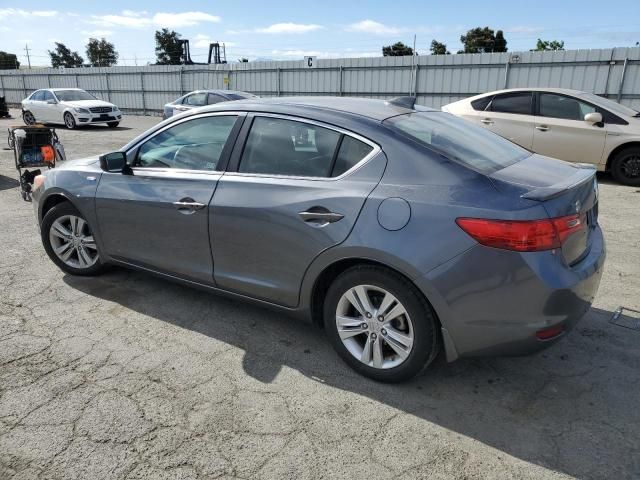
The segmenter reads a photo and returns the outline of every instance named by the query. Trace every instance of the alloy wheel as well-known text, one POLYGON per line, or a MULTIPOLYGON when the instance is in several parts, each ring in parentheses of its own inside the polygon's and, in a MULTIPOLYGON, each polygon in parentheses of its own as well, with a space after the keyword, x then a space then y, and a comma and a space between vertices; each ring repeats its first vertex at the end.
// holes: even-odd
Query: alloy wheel
POLYGON ((359 285, 350 289, 342 295, 337 305, 336 312, 336 325, 340 339, 351 355, 363 363, 377 369, 387 369, 396 367, 404 362, 411 353, 414 342, 414 330, 412 321, 406 309, 394 295, 382 288, 370 285, 359 285))
POLYGON ((623 158, 620 164, 620 169, 624 176, 629 179, 635 179, 640 177, 640 154, 632 153, 627 156, 623 158))
POLYGON ((52 249, 56 256, 68 266, 78 269, 85 269, 94 265, 98 260, 98 253, 96 244, 94 238, 86 221, 80 217, 73 215, 65 215, 56 219, 51 225, 49 232, 49 238, 52 249))
POLYGON ((36 123, 36 119, 35 118, 31 112, 28 111, 23 114, 23 119, 26 125, 32 125, 36 123))
POLYGON ((68 129, 74 129, 76 125, 75 121, 72 115, 68 113, 64 115, 64 119, 65 125, 68 129))

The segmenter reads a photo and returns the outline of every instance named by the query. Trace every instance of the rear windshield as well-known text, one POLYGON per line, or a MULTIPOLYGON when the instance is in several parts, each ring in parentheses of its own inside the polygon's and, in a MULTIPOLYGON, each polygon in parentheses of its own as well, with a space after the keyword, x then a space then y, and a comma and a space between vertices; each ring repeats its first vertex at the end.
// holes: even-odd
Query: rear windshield
POLYGON ((497 135, 450 114, 442 112, 421 112, 392 117, 382 122, 406 136, 452 160, 456 161, 482 173, 489 174, 515 163, 531 155, 529 151, 497 135))
POLYGON ((90 100, 94 100, 97 98, 85 91, 81 90, 59 90, 54 93, 60 101, 69 101, 90 100))

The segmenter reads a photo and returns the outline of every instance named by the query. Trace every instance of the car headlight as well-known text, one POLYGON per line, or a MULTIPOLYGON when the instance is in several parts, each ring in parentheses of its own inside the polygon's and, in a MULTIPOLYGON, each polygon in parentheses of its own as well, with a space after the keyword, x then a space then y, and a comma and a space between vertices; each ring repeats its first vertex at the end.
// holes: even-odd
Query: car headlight
POLYGON ((90 114, 90 111, 88 109, 82 108, 74 108, 74 110, 76 113, 89 114, 90 114))
POLYGON ((117 106, 113 106, 112 109, 113 112, 115 112, 119 111, 119 108, 117 106))

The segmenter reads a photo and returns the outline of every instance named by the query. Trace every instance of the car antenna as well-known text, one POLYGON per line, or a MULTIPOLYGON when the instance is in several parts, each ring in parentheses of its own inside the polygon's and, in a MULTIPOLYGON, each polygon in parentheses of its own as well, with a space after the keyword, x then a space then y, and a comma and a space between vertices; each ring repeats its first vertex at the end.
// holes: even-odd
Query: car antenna
POLYGON ((416 96, 399 96, 391 99, 387 101, 388 104, 406 108, 409 109, 413 109, 416 101, 416 96))

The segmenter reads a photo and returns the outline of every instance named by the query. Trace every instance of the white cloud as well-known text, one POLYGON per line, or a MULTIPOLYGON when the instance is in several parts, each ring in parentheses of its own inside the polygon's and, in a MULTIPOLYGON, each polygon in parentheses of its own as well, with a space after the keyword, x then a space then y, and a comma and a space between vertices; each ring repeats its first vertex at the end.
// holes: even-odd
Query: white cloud
POLYGON ((35 10, 29 11, 21 9, 9 8, 0 9, 0 18, 11 17, 16 17, 16 16, 25 18, 28 17, 53 17, 58 15, 58 12, 53 10, 35 10))
MULTIPOLYGON (((210 43, 214 43, 216 40, 209 36, 205 34, 197 34, 190 43, 190 45, 196 48, 208 48, 210 43)), ((232 42, 218 42, 222 45, 224 43, 225 47, 233 47, 237 45, 236 43, 232 42)))
POLYGON ((315 24, 299 24, 288 22, 284 23, 279 23, 273 24, 267 27, 262 28, 258 28, 254 30, 257 33, 280 34, 300 34, 318 30, 323 28, 323 26, 315 24))
POLYGON ((142 28, 151 26, 167 28, 176 28, 181 27, 194 26, 204 22, 215 23, 220 22, 221 17, 202 12, 189 12, 171 13, 159 12, 150 17, 147 12, 137 12, 129 10, 124 10, 121 15, 93 15, 89 23, 105 27, 117 27, 142 28))
POLYGON ((389 26, 369 19, 351 24, 346 27, 346 31, 365 33, 380 35, 395 35, 400 33, 407 32, 407 28, 401 28, 389 26))
POLYGON ((510 27, 504 30, 508 33, 516 33, 533 34, 542 32, 544 29, 540 27, 531 26, 523 25, 516 26, 510 27))
POLYGON ((85 30, 81 30, 83 31, 79 32, 89 37, 95 38, 104 37, 108 37, 114 34, 114 32, 110 30, 93 30, 89 31, 85 30))

